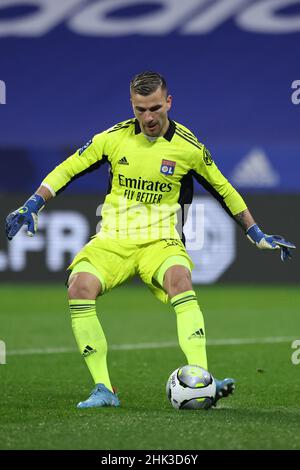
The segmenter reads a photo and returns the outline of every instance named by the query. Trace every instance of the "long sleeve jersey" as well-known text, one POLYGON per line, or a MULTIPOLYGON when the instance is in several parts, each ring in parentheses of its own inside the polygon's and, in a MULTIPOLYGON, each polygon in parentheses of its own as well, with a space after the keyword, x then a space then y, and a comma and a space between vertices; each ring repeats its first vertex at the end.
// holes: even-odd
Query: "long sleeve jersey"
POLYGON ((105 163, 109 163, 109 188, 102 209, 102 225, 98 236, 130 239, 137 243, 142 243, 161 238, 183 238, 176 228, 186 218, 187 210, 193 199, 193 179, 195 179, 217 199, 228 213, 233 216, 245 210, 246 205, 240 194, 232 186, 217 167, 208 150, 188 128, 170 119, 166 135, 155 138, 149 138, 143 134, 136 119, 128 119, 94 136, 90 141, 59 165, 41 182, 50 189, 53 195, 61 191, 75 178, 97 168, 105 163))

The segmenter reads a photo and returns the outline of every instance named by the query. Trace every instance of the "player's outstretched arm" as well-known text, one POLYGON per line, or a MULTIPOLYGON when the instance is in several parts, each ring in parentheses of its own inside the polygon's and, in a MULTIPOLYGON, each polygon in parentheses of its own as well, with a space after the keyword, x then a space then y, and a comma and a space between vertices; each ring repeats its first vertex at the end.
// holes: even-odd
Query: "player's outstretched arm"
POLYGON ((291 259, 291 249, 295 249, 296 247, 293 243, 286 241, 282 236, 278 235, 268 235, 262 232, 254 220, 248 208, 234 216, 236 220, 244 229, 249 240, 254 244, 260 249, 281 249, 281 260, 284 261, 291 259))
POLYGON ((215 197, 220 201, 223 207, 242 227, 245 231, 248 239, 260 249, 280 249, 282 262, 291 258, 291 249, 296 248, 294 244, 285 240, 282 236, 276 235, 268 235, 262 232, 256 223, 245 203, 242 197, 238 192, 229 182, 220 171, 211 157, 210 152, 203 144, 199 152, 194 151, 194 168, 193 175, 199 183, 209 191, 215 197))
POLYGON ((27 225, 27 235, 32 236, 36 233, 38 224, 38 214, 43 208, 46 202, 53 197, 49 189, 44 186, 40 186, 40 188, 19 208, 8 215, 6 219, 6 225, 5 227, 7 239, 11 240, 17 234, 23 225, 27 225))
POLYGON ((38 214, 48 200, 55 196, 58 192, 64 189, 74 178, 82 175, 87 171, 92 171, 105 161, 104 156, 108 155, 107 151, 109 150, 105 145, 108 131, 104 131, 88 141, 84 146, 79 149, 72 155, 51 171, 46 177, 37 191, 18 209, 9 214, 6 219, 6 235, 10 241, 19 231, 23 225, 28 225, 27 234, 32 237, 37 231, 38 214))

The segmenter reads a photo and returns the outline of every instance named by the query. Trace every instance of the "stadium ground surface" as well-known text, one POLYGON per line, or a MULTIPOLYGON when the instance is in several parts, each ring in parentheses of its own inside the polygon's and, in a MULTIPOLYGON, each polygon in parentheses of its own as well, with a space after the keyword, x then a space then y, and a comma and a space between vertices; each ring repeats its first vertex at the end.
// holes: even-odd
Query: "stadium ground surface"
POLYGON ((0 339, 5 341, 7 350, 6 364, 1 366, 0 449, 158 449, 300 449, 300 366, 292 363, 292 341, 300 338, 300 293, 298 287, 214 286, 197 288, 197 294, 205 316, 208 341, 209 371, 218 378, 227 376, 237 378, 237 387, 234 396, 219 402, 218 408, 207 411, 175 411, 165 397, 165 383, 170 373, 185 362, 184 356, 177 345, 175 315, 170 307, 159 303, 142 285, 126 285, 103 297, 98 303, 98 310, 110 347, 108 359, 112 382, 117 387, 122 406, 118 409, 106 409, 76 410, 77 402, 87 397, 93 385, 83 360, 77 352, 70 325, 65 289, 61 286, 29 285, 4 285, 0 287, 1 309, 1 326, 0 339))

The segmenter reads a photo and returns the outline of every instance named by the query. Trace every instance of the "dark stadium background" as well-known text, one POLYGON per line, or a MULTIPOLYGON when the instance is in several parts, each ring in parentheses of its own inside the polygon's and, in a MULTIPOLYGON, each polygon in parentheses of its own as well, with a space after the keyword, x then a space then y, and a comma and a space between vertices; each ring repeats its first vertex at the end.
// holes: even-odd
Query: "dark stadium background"
MULTIPOLYGON (((0 2, 0 209, 2 224, 0 235, 0 276, 3 292, 23 292, 24 283, 31 292, 27 307, 37 303, 36 293, 40 282, 44 287, 63 286, 66 267, 74 255, 94 232, 99 219, 96 209, 103 200, 107 185, 107 171, 104 167, 77 180, 49 204, 40 217, 40 232, 31 240, 21 233, 9 244, 4 235, 4 219, 9 212, 22 204, 35 190, 46 174, 56 165, 84 144, 95 134, 132 115, 129 99, 129 81, 135 74, 145 70, 160 71, 166 78, 174 101, 170 116, 191 129, 208 148, 220 169, 244 197, 258 224, 268 233, 279 233, 299 246, 300 238, 299 212, 300 194, 300 72, 299 61, 300 29, 300 1, 294 0, 226 0, 151 0, 147 1, 121 0, 11 1, 0 2)), ((195 285, 212 284, 207 289, 244 289, 251 285, 258 285, 260 289, 283 289, 283 295, 299 312, 299 301, 295 293, 300 280, 299 255, 296 251, 291 262, 283 264, 278 253, 263 253, 251 246, 239 227, 227 217, 223 224, 217 202, 211 202, 207 194, 196 184, 196 194, 207 208, 204 247, 192 253, 196 261, 195 285)))

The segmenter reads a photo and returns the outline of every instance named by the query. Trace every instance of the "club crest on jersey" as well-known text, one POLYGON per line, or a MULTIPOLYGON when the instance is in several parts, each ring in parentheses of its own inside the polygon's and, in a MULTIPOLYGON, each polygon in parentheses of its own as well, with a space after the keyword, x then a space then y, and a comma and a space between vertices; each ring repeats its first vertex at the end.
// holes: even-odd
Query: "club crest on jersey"
POLYGON ((174 174, 175 166, 176 166, 176 162, 168 160, 164 160, 163 158, 161 166, 160 171, 162 174, 167 175, 169 176, 174 174))

